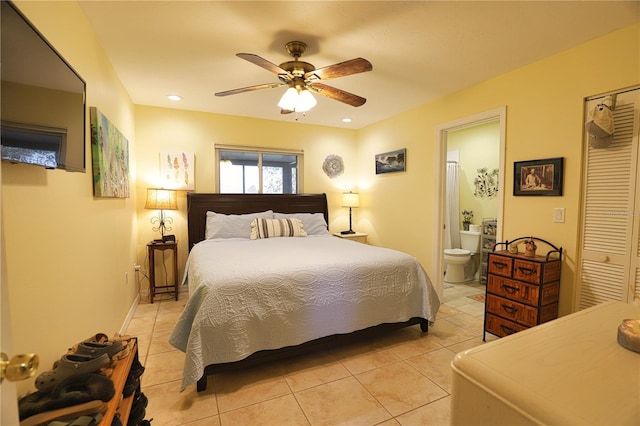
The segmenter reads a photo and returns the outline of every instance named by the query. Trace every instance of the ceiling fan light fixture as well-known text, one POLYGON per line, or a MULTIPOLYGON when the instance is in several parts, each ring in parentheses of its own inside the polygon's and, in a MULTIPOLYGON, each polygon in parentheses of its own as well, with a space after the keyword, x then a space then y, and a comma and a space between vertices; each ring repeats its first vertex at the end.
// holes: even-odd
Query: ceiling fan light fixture
POLYGON ((308 111, 314 107, 318 103, 314 97, 309 90, 303 89, 299 94, 295 111, 300 112, 304 112, 308 111))
POLYGON ((298 112, 306 112, 313 108, 317 103, 316 99, 313 96, 306 88, 299 91, 294 87, 289 87, 280 100, 277 106, 282 110, 298 112))
POLYGON ((278 103, 278 107, 284 110, 294 111, 297 103, 298 94, 297 90, 293 87, 289 87, 284 94, 278 103))

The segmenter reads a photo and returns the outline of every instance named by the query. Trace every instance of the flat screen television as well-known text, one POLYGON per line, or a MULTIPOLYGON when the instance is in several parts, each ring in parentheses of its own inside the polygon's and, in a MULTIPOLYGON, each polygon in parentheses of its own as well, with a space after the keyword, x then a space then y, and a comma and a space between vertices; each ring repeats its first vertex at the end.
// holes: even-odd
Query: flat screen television
POLYGON ((85 157, 86 83, 45 38, 17 8, 14 4, 8 1, 1 1, 0 52, 1 76, 0 105, 0 140, 2 160, 17 163, 28 163, 52 169, 56 168, 74 172, 86 172, 85 157))

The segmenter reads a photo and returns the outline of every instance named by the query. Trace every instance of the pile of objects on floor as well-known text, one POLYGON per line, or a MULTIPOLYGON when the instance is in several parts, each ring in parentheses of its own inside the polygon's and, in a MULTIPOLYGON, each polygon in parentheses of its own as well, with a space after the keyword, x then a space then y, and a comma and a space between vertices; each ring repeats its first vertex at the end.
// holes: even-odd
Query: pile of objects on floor
MULTIPOLYGON (((133 403, 126 426, 149 425, 150 421, 144 419, 148 399, 141 391, 140 381, 144 368, 140 363, 136 352, 121 395, 117 395, 111 376, 118 361, 128 358, 136 342, 134 337, 117 335, 110 340, 104 333, 99 333, 75 345, 53 365, 52 369, 37 376, 35 382, 36 391, 23 397, 19 401, 20 426, 92 426, 100 424, 111 400, 115 397, 120 401, 133 395, 133 403)), ((124 426, 117 412, 110 426, 124 426)))

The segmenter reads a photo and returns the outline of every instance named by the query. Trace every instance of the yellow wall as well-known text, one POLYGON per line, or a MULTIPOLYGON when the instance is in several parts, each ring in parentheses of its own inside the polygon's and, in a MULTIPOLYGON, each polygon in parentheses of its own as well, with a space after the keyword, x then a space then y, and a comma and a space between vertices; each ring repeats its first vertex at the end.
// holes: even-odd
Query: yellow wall
POLYGON ((500 140, 500 121, 494 121, 447 132, 447 151, 457 150, 459 154, 459 174, 460 226, 462 230, 462 210, 472 211, 474 215, 472 223, 480 225, 483 218, 497 218, 498 197, 496 196, 490 198, 486 197, 473 196, 476 189, 475 181, 478 176, 478 169, 486 169, 488 173, 499 168, 500 140))
MULTIPOLYGON (((136 263, 135 240, 137 232, 135 195, 128 199, 95 199, 93 193, 89 132, 87 125, 87 173, 72 173, 4 162, 2 166, 2 230, 5 241, 6 273, 12 320, 14 353, 37 352, 41 359, 40 371, 45 371, 73 344, 98 332, 112 334, 120 330, 137 295, 132 265, 136 263), (128 284, 125 281, 125 273, 129 274, 128 284)), ((97 106, 129 140, 130 147, 135 148, 134 108, 132 103, 76 2, 39 2, 17 1, 17 5, 24 13, 87 82, 87 106, 97 106)), ((19 390, 33 384, 20 382, 19 390)), ((135 166, 130 183, 135 187, 135 166)), ((135 165, 135 154, 129 160, 135 165)))
POLYGON ((581 166, 583 151, 583 100, 588 96, 640 84, 640 25, 634 25, 595 40, 390 118, 361 130, 358 136, 358 157, 361 162, 360 180, 368 183, 368 192, 362 196, 367 200, 369 222, 364 230, 372 234, 374 243, 406 251, 418 257, 428 271, 432 272, 435 192, 434 159, 436 148, 436 126, 503 106, 507 106, 504 219, 501 234, 507 239, 530 235, 538 236, 564 248, 565 252, 560 299, 560 315, 571 313, 574 298, 577 243, 579 235, 581 166), (564 193, 563 197, 516 197, 512 195, 513 161, 565 156, 564 193), (376 177, 373 171, 366 168, 366 161, 376 153, 400 148, 407 147, 407 173, 376 177), (566 207, 566 223, 553 223, 554 207, 566 207))
MULTIPOLYGON (((435 130, 438 125, 507 105, 505 189, 503 234, 506 238, 534 234, 566 248, 561 291, 561 315, 570 312, 573 299, 576 244, 578 237, 582 135, 583 97, 640 83, 640 26, 633 26, 403 113, 356 132, 294 123, 284 123, 133 105, 75 2, 17 2, 18 6, 87 81, 87 106, 97 106, 130 141, 132 198, 126 199, 97 199, 92 196, 92 175, 65 172, 4 163, 2 169, 2 230, 5 243, 6 271, 13 322, 14 352, 39 352, 45 369, 72 344, 96 332, 114 333, 122 326, 139 291, 132 277, 134 263, 144 264, 146 242, 155 237, 148 220, 154 212, 144 210, 144 189, 156 185, 161 149, 194 151, 196 159, 196 187, 198 192, 214 191, 214 144, 245 145, 305 149, 305 192, 325 192, 329 195, 331 230, 345 229, 349 215, 340 205, 340 192, 354 188, 361 192, 361 208, 354 211, 354 229, 369 233, 371 242, 414 254, 431 273, 433 253, 435 130), (564 197, 512 197, 513 161, 558 156, 566 157, 564 197), (407 148, 407 172, 375 175, 374 154, 407 148), (328 179, 321 170, 322 161, 329 153, 343 156, 346 172, 338 179, 328 179), (566 207, 566 224, 552 223, 553 207, 566 207)), ((186 251, 185 194, 181 192, 174 230, 181 244, 182 265, 186 251)))

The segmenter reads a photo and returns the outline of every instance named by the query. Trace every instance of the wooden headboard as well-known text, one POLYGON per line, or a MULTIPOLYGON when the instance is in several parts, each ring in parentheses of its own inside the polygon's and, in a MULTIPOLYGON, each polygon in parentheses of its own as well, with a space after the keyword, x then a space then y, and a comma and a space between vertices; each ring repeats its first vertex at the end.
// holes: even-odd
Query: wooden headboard
POLYGON ((327 223, 329 224, 326 194, 223 194, 187 193, 187 206, 189 250, 197 243, 205 239, 206 212, 210 211, 223 214, 246 214, 270 210, 281 213, 323 213, 327 223))

